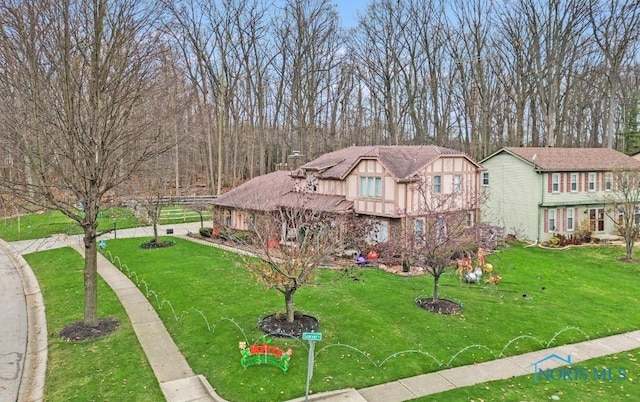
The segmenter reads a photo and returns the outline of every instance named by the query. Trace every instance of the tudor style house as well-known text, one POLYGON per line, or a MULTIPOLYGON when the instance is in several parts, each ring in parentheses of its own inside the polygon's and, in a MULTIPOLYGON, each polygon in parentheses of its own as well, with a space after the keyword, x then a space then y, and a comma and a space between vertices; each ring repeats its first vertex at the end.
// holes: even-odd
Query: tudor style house
POLYGON ((460 151, 436 146, 354 146, 326 154, 303 165, 294 171, 278 171, 255 178, 217 198, 213 204, 224 211, 224 224, 232 229, 246 230, 248 226, 246 220, 248 211, 269 211, 282 207, 300 207, 304 202, 304 208, 313 209, 331 213, 353 213, 374 223, 375 229, 369 236, 371 241, 384 242, 388 239, 390 226, 399 225, 402 219, 417 231, 422 231, 419 216, 424 211, 423 204, 426 197, 442 197, 452 194, 458 194, 458 208, 468 210, 468 224, 472 225, 479 219, 478 200, 481 166, 460 151))
POLYGON ((485 196, 481 217, 481 221, 503 228, 505 233, 514 235, 521 239, 535 241, 547 241, 556 233, 569 235, 576 231, 581 224, 588 225, 595 236, 616 235, 615 226, 611 217, 611 206, 606 204, 615 188, 616 174, 622 170, 640 169, 640 162, 624 154, 608 148, 571 148, 507 147, 497 151, 480 162, 485 169, 481 181, 485 196))

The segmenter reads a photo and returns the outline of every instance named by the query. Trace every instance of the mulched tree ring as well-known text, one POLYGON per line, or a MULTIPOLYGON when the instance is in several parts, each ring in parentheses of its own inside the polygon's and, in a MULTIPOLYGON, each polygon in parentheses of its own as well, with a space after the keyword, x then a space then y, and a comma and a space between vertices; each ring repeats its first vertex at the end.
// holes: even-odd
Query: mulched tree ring
POLYGON ((140 248, 147 249, 154 249, 166 247, 170 247, 175 245, 175 241, 157 241, 151 240, 151 241, 144 243, 140 243, 140 248))
POLYGON ((113 332, 119 327, 120 321, 112 317, 106 317, 98 320, 97 324, 94 326, 89 326, 84 323, 84 321, 78 321, 65 326, 59 333, 60 337, 67 342, 76 342, 100 338, 113 332))
POLYGON ((258 328, 268 335, 279 337, 301 337, 303 332, 315 332, 315 331, 319 325, 319 321, 315 317, 307 315, 296 315, 293 322, 287 322, 286 317, 282 317, 282 314, 272 314, 261 319, 258 323, 258 328))
POLYGON ((445 299, 440 298, 434 301, 433 298, 423 298, 416 301, 417 306, 429 311, 439 314, 452 315, 456 315, 462 312, 462 307, 458 303, 445 299))

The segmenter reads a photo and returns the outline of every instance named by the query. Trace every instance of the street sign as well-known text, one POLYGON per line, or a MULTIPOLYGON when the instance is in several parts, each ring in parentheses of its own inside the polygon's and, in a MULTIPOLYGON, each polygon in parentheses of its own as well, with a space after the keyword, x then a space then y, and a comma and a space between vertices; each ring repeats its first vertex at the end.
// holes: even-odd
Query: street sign
POLYGON ((322 333, 308 332, 303 332, 302 337, 303 340, 312 341, 318 341, 322 340, 322 333))

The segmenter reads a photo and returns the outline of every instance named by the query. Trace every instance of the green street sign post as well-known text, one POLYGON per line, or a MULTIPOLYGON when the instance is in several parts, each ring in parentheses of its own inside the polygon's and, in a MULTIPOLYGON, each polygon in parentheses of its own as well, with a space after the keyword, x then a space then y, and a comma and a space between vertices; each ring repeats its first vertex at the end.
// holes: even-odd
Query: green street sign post
POLYGON ((304 332, 301 339, 309 341, 308 365, 305 397, 305 401, 308 401, 309 389, 310 381, 312 377, 313 373, 314 361, 314 354, 315 342, 322 340, 322 334, 314 332, 304 332))
POLYGON ((322 340, 322 335, 321 333, 309 332, 305 332, 302 334, 302 338, 303 340, 312 341, 318 341, 322 340))

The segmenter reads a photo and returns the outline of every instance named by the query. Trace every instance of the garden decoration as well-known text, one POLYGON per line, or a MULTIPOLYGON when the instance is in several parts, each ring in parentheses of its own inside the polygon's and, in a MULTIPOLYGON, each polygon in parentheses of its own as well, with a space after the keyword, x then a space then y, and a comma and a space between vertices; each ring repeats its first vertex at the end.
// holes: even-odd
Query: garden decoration
POLYGON ((480 283, 484 274, 488 275, 484 282, 494 284, 499 283, 502 278, 501 276, 494 273, 493 265, 487 262, 485 258, 486 253, 483 248, 479 248, 478 250, 476 263, 474 268, 472 257, 467 253, 462 259, 458 259, 456 273, 459 278, 466 283, 480 283))
POLYGON ((242 367, 246 369, 248 366, 267 364, 278 367, 287 373, 288 369, 288 363, 293 352, 291 348, 290 348, 285 351, 283 349, 269 345, 272 340, 263 336, 261 345, 257 343, 247 347, 246 342, 240 342, 239 346, 242 355, 241 362, 242 367))

